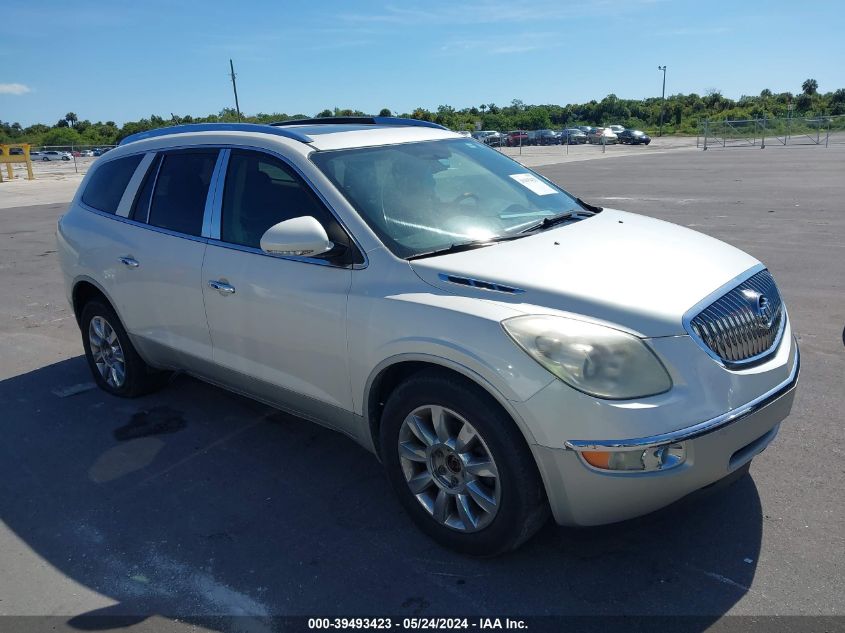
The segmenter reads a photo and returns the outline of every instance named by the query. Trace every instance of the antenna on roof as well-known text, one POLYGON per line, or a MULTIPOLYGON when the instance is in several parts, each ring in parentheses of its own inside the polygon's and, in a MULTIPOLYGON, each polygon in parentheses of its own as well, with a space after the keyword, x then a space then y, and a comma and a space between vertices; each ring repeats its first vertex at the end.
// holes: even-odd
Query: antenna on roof
POLYGON ((230 75, 233 86, 234 95, 238 122, 242 121, 241 120, 241 115, 239 107, 237 90, 236 85, 236 76, 234 71, 232 59, 230 57, 230 75))

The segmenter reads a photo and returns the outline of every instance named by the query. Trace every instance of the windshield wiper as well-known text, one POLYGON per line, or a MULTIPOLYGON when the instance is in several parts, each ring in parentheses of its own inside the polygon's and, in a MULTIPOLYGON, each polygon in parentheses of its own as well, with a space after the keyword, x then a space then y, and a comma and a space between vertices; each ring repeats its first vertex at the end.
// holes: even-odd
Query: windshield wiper
POLYGON ((473 240, 468 242, 453 244, 448 247, 443 248, 421 253, 407 257, 407 261, 442 255, 461 252, 495 244, 495 243, 513 240, 524 236, 520 234, 519 235, 503 236, 488 239, 478 240, 473 240))
POLYGON ((520 234, 524 234, 546 229, 571 219, 577 215, 578 211, 569 211, 557 215, 545 218, 539 222, 535 223, 520 231, 520 234))

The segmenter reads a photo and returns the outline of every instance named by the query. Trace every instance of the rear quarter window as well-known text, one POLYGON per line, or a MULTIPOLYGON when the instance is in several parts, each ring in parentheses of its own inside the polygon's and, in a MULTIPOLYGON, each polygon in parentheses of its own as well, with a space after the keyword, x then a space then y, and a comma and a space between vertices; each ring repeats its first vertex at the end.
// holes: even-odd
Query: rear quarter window
POLYGON ((82 196, 83 203, 95 209, 109 213, 115 213, 126 188, 129 182, 143 157, 139 154, 106 162, 98 167, 87 184, 82 196))

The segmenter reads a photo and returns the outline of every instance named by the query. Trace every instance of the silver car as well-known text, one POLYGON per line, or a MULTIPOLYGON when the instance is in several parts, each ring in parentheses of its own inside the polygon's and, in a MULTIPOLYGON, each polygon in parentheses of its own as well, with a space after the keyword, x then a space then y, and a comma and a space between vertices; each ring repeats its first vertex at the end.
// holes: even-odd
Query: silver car
POLYGON ((43 151, 39 153, 39 158, 43 161, 68 161, 72 160, 72 156, 69 152, 63 151, 54 151, 43 151))
POLYGON ((614 144, 618 143, 618 135, 609 128, 596 128, 588 134, 587 139, 588 143, 593 144, 614 144))
POLYGON ((130 398, 163 386, 169 371, 180 370, 341 432, 377 455, 406 513, 436 542, 464 552, 486 556, 515 548, 537 531, 551 514, 559 524, 588 526, 618 521, 653 511, 719 480, 741 475, 754 457, 771 443, 790 410, 798 378, 799 354, 783 298, 764 264, 742 251, 692 230, 618 210, 591 206, 498 152, 431 123, 377 117, 336 124, 308 120, 277 125, 211 124, 179 126, 133 135, 91 167, 57 229, 61 266, 91 371, 102 390, 130 398))

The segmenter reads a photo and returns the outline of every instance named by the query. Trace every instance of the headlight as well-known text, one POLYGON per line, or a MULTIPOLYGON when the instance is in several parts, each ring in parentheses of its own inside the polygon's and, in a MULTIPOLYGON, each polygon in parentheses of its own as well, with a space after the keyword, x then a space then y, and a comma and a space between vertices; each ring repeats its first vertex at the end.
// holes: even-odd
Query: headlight
POLYGON ((629 399, 659 394, 671 388, 672 382, 666 370, 656 356, 639 338, 611 328, 567 318, 551 316, 521 316, 502 321, 503 327, 512 339, 546 369, 573 388, 594 396, 607 399, 629 399))

